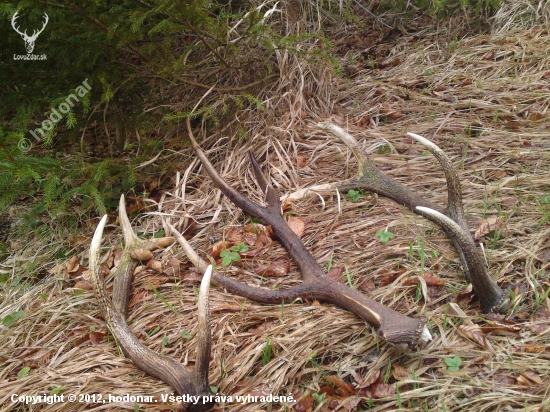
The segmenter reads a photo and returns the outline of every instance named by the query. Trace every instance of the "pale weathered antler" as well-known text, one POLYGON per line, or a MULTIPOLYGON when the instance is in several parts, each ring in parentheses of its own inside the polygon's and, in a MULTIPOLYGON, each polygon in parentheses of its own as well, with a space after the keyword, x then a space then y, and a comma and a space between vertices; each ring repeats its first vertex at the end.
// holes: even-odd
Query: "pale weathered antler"
MULTIPOLYGON (((326 277, 322 269, 297 236, 289 227, 281 215, 281 207, 277 193, 266 181, 255 158, 251 152, 250 157, 258 183, 266 195, 267 207, 261 207, 244 196, 226 183, 216 171, 192 135, 191 127, 188 122, 189 136, 196 154, 213 181, 228 198, 246 213, 259 219, 264 224, 272 226, 275 235, 299 267, 304 280, 299 286, 283 290, 269 290, 249 286, 213 271, 213 280, 231 292, 262 303, 273 303, 290 302, 298 298, 307 299, 316 299, 335 304, 354 313, 378 328, 378 332, 386 341, 414 346, 421 340, 426 341, 431 339, 431 335, 425 326, 426 318, 414 319, 393 310, 330 278, 326 277)), ((207 265, 197 254, 190 245, 176 230, 173 226, 169 225, 188 257, 201 271, 207 265)))
MULTIPOLYGON (((101 220, 93 237, 90 250, 90 271, 95 295, 99 303, 103 315, 111 332, 120 346, 124 354, 140 369, 148 374, 161 380, 169 385, 180 395, 195 396, 196 402, 188 402, 183 405, 185 410, 191 412, 200 412, 210 410, 214 405, 210 397, 212 395, 208 379, 208 374, 211 346, 211 337, 209 321, 209 311, 208 296, 212 267, 207 267, 201 283, 198 304, 198 313, 197 354, 195 369, 191 372, 177 361, 166 356, 161 355, 147 348, 141 341, 136 338, 127 325, 126 317, 118 308, 122 306, 122 301, 127 302, 129 290, 125 285, 130 284, 135 264, 130 257, 130 253, 126 249, 115 276, 125 279, 115 279, 115 284, 113 288, 113 301, 108 295, 106 286, 104 282, 100 265, 100 250, 103 231, 108 218, 106 214, 101 220)), ((130 226, 125 210, 124 199, 121 196, 119 215, 128 248, 134 250, 138 247, 152 249, 173 242, 174 238, 166 238, 144 241, 137 238, 130 226)), ((127 310, 124 303, 124 312, 127 310)))
POLYGON ((345 191, 352 189, 364 189, 389 198, 434 222, 440 225, 450 237, 459 255, 467 279, 472 285, 478 296, 483 310, 487 312, 505 312, 509 305, 510 301, 507 295, 491 278, 483 261, 479 255, 475 244, 470 234, 462 206, 462 199, 460 181, 449 158, 437 145, 425 138, 416 134, 407 134, 426 147, 436 158, 443 169, 446 178, 448 191, 448 205, 443 209, 420 196, 379 170, 353 137, 338 126, 324 122, 317 124, 320 128, 331 133, 340 139, 353 153, 359 164, 359 168, 357 176, 351 179, 335 183, 316 186, 290 194, 288 197, 296 199, 302 197, 308 192, 336 190, 345 191))

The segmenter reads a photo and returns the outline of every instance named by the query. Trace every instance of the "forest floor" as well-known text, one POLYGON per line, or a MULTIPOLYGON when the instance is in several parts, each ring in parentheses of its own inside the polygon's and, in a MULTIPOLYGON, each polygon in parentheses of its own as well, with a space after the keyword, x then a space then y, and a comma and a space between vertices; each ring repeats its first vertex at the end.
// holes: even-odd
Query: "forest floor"
MULTIPOLYGON (((315 410, 426 411, 541 411, 550 409, 550 117, 547 111, 550 93, 550 34, 545 26, 523 29, 506 27, 489 34, 452 33, 447 26, 428 26, 422 20, 415 31, 366 28, 354 33, 334 34, 334 52, 341 60, 345 73, 315 80, 305 73, 301 88, 290 91, 298 97, 287 115, 259 128, 249 128, 248 139, 233 139, 230 134, 214 143, 203 138, 210 159, 228 182, 257 201, 262 197, 252 177, 247 151, 251 149, 281 196, 318 184, 344 180, 357 172, 357 161, 338 139, 319 128, 320 120, 338 125, 356 138, 381 170, 437 204, 446 205, 446 180, 436 160, 405 133, 413 132, 431 139, 449 155, 461 180, 465 214, 493 279, 503 288, 511 288, 512 306, 507 315, 484 315, 461 270, 458 256, 448 236, 436 226, 390 200, 367 192, 313 194, 287 204, 286 212, 303 231, 301 239, 324 269, 342 282, 411 317, 426 316, 434 340, 405 352, 378 338, 374 328, 346 310, 314 300, 282 305, 260 305, 213 286, 210 298, 213 341, 210 380, 223 395, 292 396, 297 404, 275 402, 219 403, 219 411, 315 410), (376 232, 390 232, 395 236, 384 244, 376 232), (323 82, 327 96, 317 96, 317 82, 323 82), (326 97, 326 108, 316 104, 326 97)), ((27 291, 6 291, 0 311, 0 410, 41 411, 114 410, 171 410, 160 397, 172 391, 166 384, 141 372, 120 355, 101 317, 87 278, 88 251, 95 219, 75 246, 73 259, 52 263, 47 276, 27 291), (11 394, 76 394, 77 401, 30 406, 10 401, 11 394), (152 401, 136 407, 133 402, 102 403, 109 396, 153 396, 152 401)), ((135 275, 129 313, 130 327, 149 348, 193 366, 196 346, 196 291, 200 278, 177 244, 154 254, 161 271, 148 268, 135 275)), ((211 253, 220 240, 249 239, 244 227, 251 220, 217 190, 189 148, 168 160, 181 163, 181 172, 164 191, 152 212, 134 219, 133 228, 145 238, 166 229, 166 220, 182 230, 191 224, 192 245, 203 254, 211 253)), ((302 277, 282 247, 275 241, 259 250, 252 241, 249 256, 221 270, 224 274, 256 286, 281 289, 299 284, 302 277), (289 271, 280 277, 261 276, 258 267, 275 263, 289 271)), ((121 235, 114 214, 104 240, 104 251, 110 271, 120 255, 121 235)), ((25 255, 12 256, 2 265, 16 268, 18 260, 31 259, 43 245, 25 249, 25 255)), ((126 206, 131 213, 139 202, 130 198, 126 206)))

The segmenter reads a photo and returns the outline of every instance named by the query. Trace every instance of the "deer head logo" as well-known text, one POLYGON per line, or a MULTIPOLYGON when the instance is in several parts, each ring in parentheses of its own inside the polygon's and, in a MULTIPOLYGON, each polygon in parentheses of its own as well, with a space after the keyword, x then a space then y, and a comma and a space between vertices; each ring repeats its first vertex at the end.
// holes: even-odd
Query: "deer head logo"
POLYGON ((39 30, 34 30, 32 36, 28 36, 26 30, 22 33, 16 26, 16 20, 19 16, 17 11, 13 16, 11 22, 13 28, 22 38, 24 40, 26 49, 28 54, 32 53, 34 48, 36 39, 46 26, 49 20, 48 14, 44 13, 44 22, 42 28, 39 30))

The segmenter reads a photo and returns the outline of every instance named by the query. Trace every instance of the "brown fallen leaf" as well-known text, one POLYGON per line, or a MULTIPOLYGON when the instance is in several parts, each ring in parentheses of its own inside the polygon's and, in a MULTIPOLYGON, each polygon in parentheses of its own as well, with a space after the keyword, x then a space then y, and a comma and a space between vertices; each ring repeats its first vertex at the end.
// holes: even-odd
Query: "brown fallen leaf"
POLYGON ((395 386, 387 384, 381 383, 377 383, 372 386, 372 397, 376 399, 384 398, 389 396, 393 396, 396 392, 395 386))
POLYGON ((293 407, 293 409, 297 412, 311 412, 313 408, 314 402, 314 398, 308 395, 299 400, 293 407))
POLYGON ((325 275, 328 277, 334 280, 340 280, 342 277, 343 272, 344 274, 345 269, 342 267, 334 267, 325 275))
POLYGON ((468 284, 468 285, 463 291, 458 294, 455 300, 455 302, 461 306, 465 306, 470 303, 474 295, 472 284, 468 284))
POLYGON ((233 244, 237 244, 244 241, 244 232, 242 228, 243 227, 236 227, 230 226, 232 227, 229 227, 225 234, 224 238, 225 238, 227 242, 229 242, 233 244))
POLYGON ((517 383, 524 386, 531 386, 533 383, 541 385, 543 382, 539 375, 532 371, 527 370, 520 374, 517 379, 517 383))
POLYGON ((550 249, 548 249, 541 251, 537 256, 537 258, 543 262, 550 262, 550 249))
POLYGON ((134 295, 130 300, 128 304, 129 308, 131 308, 135 306, 137 304, 141 303, 147 295, 147 292, 145 291, 141 291, 139 292, 134 294, 134 295))
POLYGON ((481 223, 476 230, 474 237, 475 240, 478 240, 489 233, 502 228, 503 224, 503 220, 501 216, 493 216, 483 219, 481 223))
POLYGON ((80 280, 76 282, 74 288, 84 290, 92 290, 93 288, 93 287, 88 281, 84 280, 80 280))
POLYGON ((80 259, 77 255, 73 256, 66 262, 66 268, 68 273, 74 272, 74 271, 78 269, 80 259))
POLYGON ((357 406, 361 403, 362 399, 360 396, 349 396, 351 397, 347 397, 341 401, 339 403, 337 407, 339 408, 343 408, 345 410, 349 412, 353 410, 356 410, 357 406))
POLYGON ((287 223, 290 228, 299 238, 303 235, 305 228, 305 224, 301 219, 291 216, 289 217, 288 218, 287 223))
POLYGON ((272 263, 268 265, 260 265, 255 269, 255 273, 264 277, 281 277, 286 275, 290 269, 290 260, 280 260, 272 263))
POLYGON ((296 163, 298 168, 302 168, 306 166, 308 162, 307 161, 309 156, 305 153, 298 153, 296 157, 296 163))
POLYGON ((351 385, 345 382, 342 378, 338 376, 331 375, 325 377, 326 380, 337 388, 336 393, 337 395, 344 396, 348 396, 351 394, 356 394, 356 389, 351 385))
POLYGON ((458 329, 459 334, 473 341, 483 347, 487 347, 487 343, 485 335, 482 330, 480 326, 476 325, 472 325, 468 326, 464 325, 460 325, 458 329))
POLYGON ((399 365, 395 364, 392 364, 392 373, 393 377, 397 380, 401 380, 408 379, 412 378, 412 373, 407 370, 399 365))
POLYGON ((96 345, 100 343, 106 335, 106 333, 93 331, 90 331, 89 334, 89 338, 92 344, 96 345))
MULTIPOLYGON (((425 272, 423 277, 425 281, 427 286, 443 286, 447 283, 445 280, 437 276, 432 274, 429 272, 425 272)), ((421 282, 418 276, 412 276, 414 277, 407 278, 403 283, 403 285, 417 285, 421 282)))
POLYGON ((209 255, 213 257, 214 258, 218 258, 223 250, 229 249, 233 244, 233 243, 226 241, 220 241, 215 244, 212 247, 209 253, 209 255))
POLYGON ((132 259, 137 260, 141 262, 147 262, 153 259, 153 254, 149 250, 139 248, 141 249, 135 249, 130 255, 132 259))
POLYGON ((148 261, 146 267, 153 270, 157 272, 162 272, 163 270, 163 266, 161 262, 155 259, 152 259, 148 261))

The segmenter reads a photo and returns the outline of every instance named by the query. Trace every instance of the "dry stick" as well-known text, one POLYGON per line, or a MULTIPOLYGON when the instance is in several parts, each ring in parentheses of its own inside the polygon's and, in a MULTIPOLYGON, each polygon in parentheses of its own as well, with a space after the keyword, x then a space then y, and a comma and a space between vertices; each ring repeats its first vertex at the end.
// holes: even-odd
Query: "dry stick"
MULTIPOLYGON (((444 170, 448 191, 448 205, 443 209, 418 195, 400 183, 385 174, 379 170, 353 137, 338 126, 325 122, 317 124, 320 128, 336 136, 352 151, 358 162, 359 166, 357 176, 351 179, 331 184, 311 187, 310 192, 335 190, 346 191, 350 189, 362 189, 370 191, 391 199, 441 226, 451 239, 459 255, 467 280, 471 282, 479 298, 482 309, 486 312, 505 312, 509 306, 510 300, 506 293, 491 279, 473 241, 463 212, 460 182, 451 162, 444 152, 437 145, 421 136, 411 133, 407 134, 424 145, 436 158, 444 170), (441 219, 442 215, 449 219, 441 219)), ((308 189, 298 191, 287 196, 294 199, 299 199, 308 193, 308 189)))
MULTIPOLYGON (((91 278, 95 295, 108 327, 123 351, 124 355, 131 359, 134 365, 148 374, 161 380, 169 385, 180 395, 187 395, 204 397, 212 395, 208 379, 208 374, 211 346, 211 338, 209 322, 209 309, 208 298, 211 273, 211 267, 205 269, 205 273, 201 283, 198 304, 197 355, 195 369, 191 372, 185 367, 173 359, 150 350, 132 333, 127 324, 125 314, 129 291, 128 286, 131 280, 136 263, 130 256, 131 251, 141 248, 152 250, 173 243, 174 238, 163 238, 146 241, 138 239, 131 227, 125 210, 124 197, 120 200, 119 217, 126 242, 126 246, 115 276, 112 300, 109 296, 102 274, 100 262, 100 252, 102 236, 107 219, 107 214, 103 217, 95 231, 90 248, 90 268, 91 278), (122 306, 123 312, 118 309, 122 306)), ((202 398, 198 404, 187 403, 183 405, 186 412, 201 412, 209 410, 214 406, 214 402, 203 402, 202 398)))
MULTIPOLYGON (((379 335, 389 342, 415 346, 421 341, 431 340, 431 335, 425 326, 427 320, 423 317, 419 319, 413 319, 393 310, 330 278, 326 277, 322 269, 297 236, 289 227, 283 219, 278 195, 272 187, 268 185, 253 155, 250 155, 256 178, 261 188, 266 194, 267 206, 262 207, 248 199, 226 183, 219 175, 195 140, 188 120, 187 123, 189 136, 196 154, 213 181, 228 198, 246 213, 257 218, 265 225, 271 225, 276 236, 297 264, 305 281, 298 286, 289 289, 274 291, 252 287, 224 276, 215 271, 213 273, 213 280, 231 292, 262 303, 272 303, 291 302, 296 299, 316 299, 335 304, 354 313, 378 328, 379 335)), ((173 233, 191 261, 199 270, 203 270, 206 264, 197 254, 186 240, 178 233, 174 227, 168 224, 173 233)))

